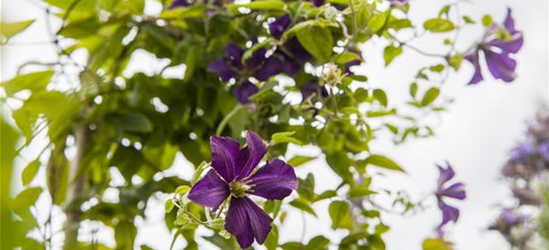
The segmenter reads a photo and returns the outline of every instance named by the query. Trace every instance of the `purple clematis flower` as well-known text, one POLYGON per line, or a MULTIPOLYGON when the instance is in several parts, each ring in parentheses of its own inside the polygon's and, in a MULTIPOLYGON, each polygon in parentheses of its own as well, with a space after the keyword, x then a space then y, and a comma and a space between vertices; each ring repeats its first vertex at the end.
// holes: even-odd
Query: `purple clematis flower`
POLYGON ((242 104, 246 104, 249 103, 249 97, 253 95, 259 91, 259 88, 255 85, 248 81, 244 81, 246 82, 242 83, 234 89, 233 90, 233 94, 237 101, 242 104))
POLYGON ((456 175, 453 169, 448 162, 446 168, 437 165, 440 172, 440 176, 437 185, 436 197, 438 202, 438 206, 442 213, 443 218, 441 223, 438 227, 439 234, 442 234, 442 229, 445 225, 451 221, 457 222, 460 214, 459 209, 453 206, 447 204, 445 200, 450 198, 460 200, 464 200, 466 197, 466 193, 464 189, 464 184, 460 182, 455 183, 449 186, 445 185, 456 175))
POLYGON ((521 143, 516 147, 512 149, 510 155, 511 155, 511 159, 517 162, 525 162, 534 152, 533 148, 532 147, 528 141, 525 141, 521 143))
POLYGON ((316 94, 317 97, 326 97, 329 95, 328 91, 325 86, 321 86, 319 85, 317 80, 315 80, 305 83, 300 86, 300 91, 302 95, 302 101, 304 101, 311 96, 311 95, 316 94))
POLYGON ((488 229, 498 231, 505 236, 509 236, 513 227, 526 223, 530 219, 528 215, 524 215, 510 209, 505 209, 494 223, 490 225, 488 229))
POLYGON ((539 147, 539 152, 545 159, 545 160, 549 162, 549 142, 544 142, 546 143, 542 143, 539 147))
POLYGON ((488 69, 493 76, 497 79, 501 79, 505 82, 512 82, 516 77, 515 71, 517 63, 511 56, 520 50, 524 42, 522 32, 516 31, 511 9, 508 8, 506 17, 504 21, 503 25, 494 25, 488 29, 484 37, 484 42, 480 43, 474 51, 464 57, 467 60, 474 66, 475 71, 469 84, 474 84, 478 83, 484 79, 481 71, 480 58, 480 52, 483 52, 488 69))
POLYGON ((343 71, 347 74, 352 75, 353 73, 350 68, 353 66, 357 66, 361 64, 362 63, 361 60, 357 59, 353 59, 355 60, 352 60, 346 63, 344 67, 345 67, 345 71, 343 71))
POLYGON ((181 7, 188 7, 190 5, 188 1, 186 0, 174 0, 170 5, 168 8, 169 9, 173 9, 181 7))
POLYGON ((287 28, 291 25, 292 21, 290 15, 286 14, 276 18, 274 22, 270 23, 268 28, 271 35, 276 38, 279 39, 287 28))
POLYGON ((225 229, 236 238, 241 248, 246 248, 251 246, 255 240, 262 245, 271 229, 271 218, 247 196, 252 194, 270 200, 276 199, 280 200, 290 195, 298 186, 295 173, 291 166, 278 159, 268 162, 254 173, 253 171, 267 152, 267 147, 264 141, 254 132, 246 131, 246 147, 240 148, 239 142, 227 137, 212 136, 211 140, 212 160, 212 169, 190 189, 188 198, 194 202, 207 207, 212 207, 215 212, 226 199, 231 198, 226 218, 225 229))

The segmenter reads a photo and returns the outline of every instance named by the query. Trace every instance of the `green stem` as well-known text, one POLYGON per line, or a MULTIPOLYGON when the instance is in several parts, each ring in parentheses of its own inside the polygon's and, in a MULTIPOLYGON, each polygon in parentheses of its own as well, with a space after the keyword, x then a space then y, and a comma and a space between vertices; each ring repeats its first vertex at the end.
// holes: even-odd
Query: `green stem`
POLYGON ((220 136, 226 126, 231 118, 242 109, 243 109, 244 106, 237 104, 232 111, 228 114, 224 118, 218 126, 216 133, 217 136, 220 136))
POLYGON ((356 40, 358 30, 358 26, 357 22, 356 17, 353 0, 349 0, 349 5, 351 9, 351 15, 353 27, 353 37, 352 39, 354 43, 355 38, 356 40))

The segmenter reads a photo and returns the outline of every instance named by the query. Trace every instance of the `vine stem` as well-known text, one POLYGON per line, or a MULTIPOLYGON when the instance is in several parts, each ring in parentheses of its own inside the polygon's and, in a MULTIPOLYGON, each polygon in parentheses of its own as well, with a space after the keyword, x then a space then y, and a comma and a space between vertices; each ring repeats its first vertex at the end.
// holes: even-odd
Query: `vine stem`
POLYGON ((349 0, 349 4, 351 11, 351 15, 353 27, 353 34, 352 41, 354 42, 357 36, 358 28, 354 6, 353 0, 349 0))
POLYGON ((216 135, 219 136, 220 136, 226 126, 231 118, 243 108, 243 106, 239 104, 237 104, 232 111, 228 114, 224 118, 220 123, 216 131, 216 135))

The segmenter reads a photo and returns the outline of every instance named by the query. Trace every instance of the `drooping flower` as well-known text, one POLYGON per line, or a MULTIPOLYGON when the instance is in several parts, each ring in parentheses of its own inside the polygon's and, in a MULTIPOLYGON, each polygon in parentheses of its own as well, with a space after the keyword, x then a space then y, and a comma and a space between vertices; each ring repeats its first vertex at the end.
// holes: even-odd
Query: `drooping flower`
POLYGON ((446 167, 444 167, 437 165, 439 169, 440 175, 437 185, 436 198, 437 198, 438 206, 442 213, 442 221, 436 230, 441 234, 444 232, 442 230, 445 225, 451 221, 456 222, 460 215, 459 209, 447 203, 446 200, 449 199, 464 200, 466 197, 466 193, 464 189, 464 184, 460 182, 457 182, 448 186, 447 187, 447 183, 455 177, 455 173, 451 165, 448 162, 446 167))
POLYGON ((517 63, 511 56, 515 54, 520 50, 524 42, 522 32, 516 31, 511 9, 508 8, 506 17, 502 25, 500 24, 495 24, 488 29, 484 36, 484 41, 479 44, 473 52, 463 57, 474 66, 474 75, 468 84, 476 84, 484 79, 482 72, 480 60, 481 52, 483 53, 489 71, 496 79, 500 79, 506 82, 512 82, 516 77, 515 71, 517 63))
POLYGON ((207 207, 212 207, 215 212, 226 199, 230 198, 229 208, 226 217, 225 229, 234 236, 243 249, 253 245, 254 239, 262 245, 271 229, 271 218, 247 196, 254 195, 270 200, 276 199, 281 200, 291 194, 293 190, 297 189, 298 184, 294 170, 291 166, 278 159, 268 162, 254 173, 253 172, 268 150, 265 143, 256 133, 246 131, 246 147, 240 148, 239 142, 230 138, 213 136, 211 140, 212 160, 211 164, 212 168, 208 173, 191 188, 188 198, 194 202, 207 207))

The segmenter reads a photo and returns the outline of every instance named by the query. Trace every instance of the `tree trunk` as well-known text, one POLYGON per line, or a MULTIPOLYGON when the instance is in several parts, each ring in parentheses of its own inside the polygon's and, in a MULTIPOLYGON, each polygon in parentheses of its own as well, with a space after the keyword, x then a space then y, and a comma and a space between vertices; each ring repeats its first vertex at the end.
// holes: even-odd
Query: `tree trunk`
POLYGON ((69 177, 70 184, 69 186, 66 200, 68 205, 66 215, 67 217, 65 223, 65 235, 64 248, 65 250, 74 249, 78 249, 78 232, 81 213, 80 204, 74 202, 76 197, 83 191, 85 181, 85 177, 79 174, 82 165, 84 153, 88 146, 89 136, 89 131, 87 125, 85 124, 79 127, 76 131, 75 138, 77 150, 75 157, 71 163, 69 177))

